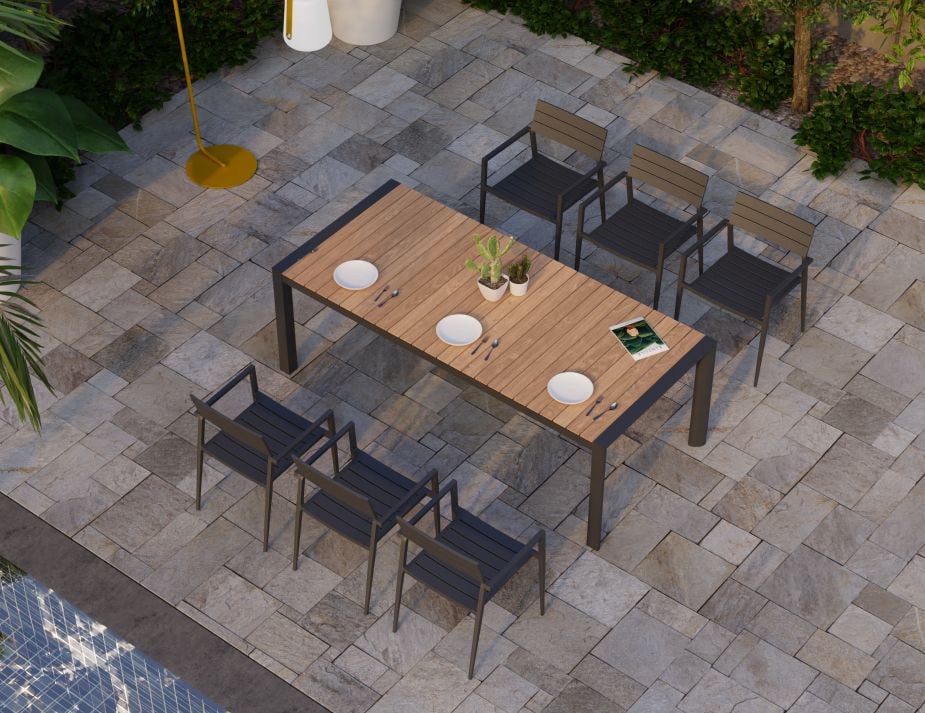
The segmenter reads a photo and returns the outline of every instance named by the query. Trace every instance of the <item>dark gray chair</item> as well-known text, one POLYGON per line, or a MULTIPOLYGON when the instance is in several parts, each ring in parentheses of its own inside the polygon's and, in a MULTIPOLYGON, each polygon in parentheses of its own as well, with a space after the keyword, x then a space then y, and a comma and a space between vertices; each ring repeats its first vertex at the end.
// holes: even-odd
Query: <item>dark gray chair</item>
POLYGON ((621 173, 590 195, 579 207, 574 268, 579 270, 582 242, 587 240, 627 260, 655 273, 654 308, 658 308, 665 259, 691 237, 703 237, 703 218, 709 212, 702 204, 709 177, 684 164, 637 144, 633 150, 629 170, 621 173), (687 221, 673 217, 637 199, 634 194, 634 180, 650 185, 686 202, 694 209, 694 213, 687 221), (585 230, 585 210, 600 196, 625 178, 627 204, 608 217, 602 212, 602 224, 590 231, 585 230))
POLYGON ((539 530, 526 544, 512 538, 459 507, 456 480, 451 480, 409 521, 397 518, 402 538, 393 617, 393 632, 397 631, 404 577, 406 573, 418 581, 475 614, 475 622, 469 660, 468 677, 473 678, 475 660, 485 604, 511 579, 530 558, 538 560, 538 580, 541 614, 545 614, 545 530, 539 530), (435 514, 436 537, 432 536, 414 525, 431 509, 435 514), (439 513, 441 500, 449 492, 451 497, 451 521, 446 527, 441 527, 439 513), (421 548, 421 552, 408 564, 407 557, 409 539, 421 548))
MULTIPOLYGON (((357 544, 368 548, 368 563, 364 605, 364 613, 369 613, 372 583, 378 543, 395 527, 398 517, 405 515, 426 496, 429 488, 431 496, 438 494, 438 473, 434 468, 418 481, 411 480, 357 448, 355 423, 349 422, 304 461, 294 458, 298 482, 292 568, 296 570, 299 555, 302 514, 306 513, 357 544), (335 471, 333 477, 328 477, 313 465, 322 454, 330 450, 335 471), (337 443, 345 435, 349 436, 350 460, 344 468, 339 465, 337 443), (305 480, 311 481, 319 489, 305 502, 305 480)), ((439 513, 434 511, 435 524, 439 524, 439 513)))
POLYGON ((267 552, 273 485, 276 479, 291 465, 293 457, 305 453, 326 435, 333 435, 335 431, 334 413, 328 410, 312 423, 258 390, 255 366, 251 363, 204 400, 190 395, 198 417, 196 507, 200 510, 204 455, 209 455, 238 473, 265 488, 265 508, 263 542, 263 550, 267 552), (252 403, 232 419, 214 408, 217 402, 249 375, 252 403), (207 420, 219 430, 211 439, 205 441, 205 424, 207 420))
MULTIPOLYGON (((593 189, 604 185, 604 163, 602 159, 607 133, 605 128, 538 99, 532 123, 483 157, 481 165, 480 198, 480 222, 484 223, 486 195, 490 193, 519 208, 554 223, 556 227, 554 257, 559 259, 563 216, 565 211, 593 189), (531 159, 493 185, 487 185, 489 161, 528 133, 530 134, 531 159), (560 162, 540 154, 537 147, 538 135, 581 152, 595 161, 595 166, 583 174, 560 162)), ((604 196, 602 192, 599 197, 602 215, 604 212, 604 196)))
POLYGON ((801 285, 800 319, 801 331, 805 331, 808 268, 812 261, 808 255, 814 231, 813 224, 775 206, 740 192, 736 198, 731 218, 722 221, 693 246, 682 253, 674 318, 679 316, 684 291, 688 290, 708 301, 746 318, 761 321, 760 336, 754 382, 757 386, 772 307, 783 299, 797 284, 801 285), (795 252, 802 260, 794 270, 786 270, 779 265, 746 252, 734 244, 734 228, 742 229, 782 250, 795 252), (702 264, 702 249, 725 227, 727 232, 727 252, 689 284, 685 281, 687 260, 695 248, 700 251, 702 264))

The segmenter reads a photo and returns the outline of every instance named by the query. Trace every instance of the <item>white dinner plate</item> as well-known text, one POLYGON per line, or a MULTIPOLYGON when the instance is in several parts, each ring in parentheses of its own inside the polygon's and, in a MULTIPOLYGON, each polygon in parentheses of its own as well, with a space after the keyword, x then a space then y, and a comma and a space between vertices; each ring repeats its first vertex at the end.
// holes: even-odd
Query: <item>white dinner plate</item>
POLYGON ((339 286, 349 290, 361 290, 372 286, 378 279, 379 274, 377 268, 370 262, 363 260, 350 260, 337 266, 332 276, 339 286))
POLYGON ((547 384, 547 390, 552 398, 561 403, 571 405, 582 403, 592 396, 594 389, 593 384, 589 378, 577 372, 562 372, 552 377, 547 384))
POLYGON ((454 314, 443 318, 438 323, 436 327, 437 336, 445 343, 452 346, 466 346, 476 341, 482 334, 482 326, 476 318, 465 314, 454 314))

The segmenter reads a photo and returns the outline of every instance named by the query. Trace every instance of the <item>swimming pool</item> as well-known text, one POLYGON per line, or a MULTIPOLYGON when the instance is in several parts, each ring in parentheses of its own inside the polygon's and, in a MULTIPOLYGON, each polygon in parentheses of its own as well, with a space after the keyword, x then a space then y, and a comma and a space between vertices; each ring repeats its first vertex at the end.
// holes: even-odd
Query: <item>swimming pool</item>
POLYGON ((6 713, 228 713, 223 709, 89 616, 7 561, 0 557, 0 711, 6 713))

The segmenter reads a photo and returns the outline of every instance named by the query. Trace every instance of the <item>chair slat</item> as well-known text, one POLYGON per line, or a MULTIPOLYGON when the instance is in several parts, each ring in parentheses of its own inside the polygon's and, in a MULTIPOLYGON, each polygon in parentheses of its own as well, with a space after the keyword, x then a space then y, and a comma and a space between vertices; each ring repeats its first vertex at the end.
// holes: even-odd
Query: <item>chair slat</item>
POLYGON ((538 99, 531 128, 536 133, 557 142, 568 146, 589 156, 595 160, 600 160, 603 154, 607 132, 604 128, 544 101, 538 99))
POLYGON ((808 254, 814 231, 813 224, 780 208, 740 192, 737 195, 730 222, 735 227, 743 229, 780 248, 793 251, 804 257, 808 254))
POLYGON ((682 163, 637 144, 634 148, 628 173, 632 177, 666 192, 699 208, 702 204, 709 178, 708 176, 682 163))

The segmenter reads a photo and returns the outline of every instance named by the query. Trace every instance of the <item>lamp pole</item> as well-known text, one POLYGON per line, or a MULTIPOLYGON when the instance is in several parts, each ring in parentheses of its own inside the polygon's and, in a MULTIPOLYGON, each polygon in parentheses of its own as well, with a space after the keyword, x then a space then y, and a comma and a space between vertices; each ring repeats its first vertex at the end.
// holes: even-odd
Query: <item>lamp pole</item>
POLYGON ((214 145, 206 148, 202 142, 184 37, 178 0, 172 0, 174 10, 181 55, 196 141, 199 149, 189 157, 186 163, 186 173, 190 180, 198 185, 210 188, 230 188, 243 184, 255 174, 257 167, 257 161, 254 155, 245 148, 228 144, 214 145))

